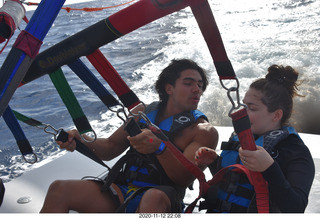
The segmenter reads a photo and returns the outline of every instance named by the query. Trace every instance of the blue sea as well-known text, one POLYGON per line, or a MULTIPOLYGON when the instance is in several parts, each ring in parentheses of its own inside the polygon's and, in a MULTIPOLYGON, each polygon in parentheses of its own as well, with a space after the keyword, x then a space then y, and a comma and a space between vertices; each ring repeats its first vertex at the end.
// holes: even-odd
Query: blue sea
MULTIPOLYGON (((300 88, 300 93, 306 97, 296 99, 292 122, 300 132, 316 134, 320 134, 320 51, 320 1, 310 0, 226 0, 208 0, 218 25, 229 58, 232 63, 240 82, 240 98, 242 98, 250 83, 254 80, 265 75, 267 69, 271 64, 289 65, 297 69, 304 81, 300 88)), ((100 48, 103 53, 129 86, 146 105, 158 97, 154 89, 154 83, 161 70, 174 58, 189 58, 194 60, 207 70, 209 77, 210 84, 201 101, 199 107, 208 117, 214 126, 231 126, 231 120, 228 116, 231 105, 227 97, 226 91, 221 87, 213 62, 190 8, 187 8, 155 21, 111 43, 100 48)), ((65 106, 47 74, 17 89, 9 104, 11 108, 25 115, 58 128, 70 129, 74 127, 72 120, 65 106)), ((67 66, 62 66, 63 71, 86 116, 99 137, 107 137, 122 124, 122 120, 118 118, 116 114, 108 110, 99 99, 67 66)), ((40 52, 45 50, 89 26, 109 16, 128 5, 95 12, 73 11, 69 13, 62 9, 44 40, 40 52)), ((19 176, 36 165, 24 163, 13 136, 2 118, 0 118, 0 173, 1 179, 7 182, 19 176)), ((44 162, 64 153, 53 140, 53 136, 40 129, 20 123, 40 162, 44 162)), ((129 0, 97 0, 68 6, 73 8, 104 7, 123 3, 129 0)), ((26 25, 23 21, 0 57, 1 66, 4 61, 20 31, 24 29, 26 25)), ((89 63, 85 57, 80 58, 96 75, 111 93, 114 94, 112 90, 89 63)), ((34 11, 27 11, 26 16, 30 19, 34 11)))

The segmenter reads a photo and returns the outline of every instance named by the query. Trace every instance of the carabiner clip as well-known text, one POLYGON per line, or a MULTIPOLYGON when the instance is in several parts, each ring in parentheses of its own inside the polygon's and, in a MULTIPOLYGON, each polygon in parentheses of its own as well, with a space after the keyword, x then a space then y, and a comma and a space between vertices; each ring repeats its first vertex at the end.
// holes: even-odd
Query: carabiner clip
POLYGON ((143 120, 145 120, 147 126, 158 138, 168 140, 168 137, 163 133, 159 127, 150 121, 150 120, 144 112, 139 111, 138 113, 143 120))
POLYGON ((232 87, 228 88, 223 84, 221 79, 220 78, 220 82, 223 88, 227 90, 227 94, 228 98, 230 101, 232 105, 232 107, 229 112, 228 115, 230 118, 233 111, 240 108, 241 107, 248 107, 244 104, 240 103, 239 86, 240 86, 239 82, 237 78, 235 78, 236 82, 236 87, 232 87), (235 102, 231 95, 231 92, 236 92, 235 102))
POLYGON ((145 121, 148 128, 151 126, 155 126, 154 125, 147 116, 144 112, 140 111, 139 110, 138 115, 145 121))
POLYGON ((62 130, 63 130, 62 128, 58 129, 54 128, 52 125, 48 124, 44 124, 44 129, 43 127, 44 132, 49 133, 47 134, 52 134, 54 136, 54 140, 57 141, 57 137, 61 131, 62 130), (53 131, 49 131, 48 129, 49 128, 53 131))

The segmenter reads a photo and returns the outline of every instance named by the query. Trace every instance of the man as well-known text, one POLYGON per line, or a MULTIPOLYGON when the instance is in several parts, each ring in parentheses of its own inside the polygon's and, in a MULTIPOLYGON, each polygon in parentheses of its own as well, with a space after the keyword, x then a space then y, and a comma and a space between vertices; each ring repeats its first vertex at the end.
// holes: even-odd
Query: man
MULTIPOLYGON (((103 160, 110 160, 118 156, 130 147, 127 154, 134 154, 134 158, 128 160, 124 168, 108 191, 101 192, 102 182, 83 180, 77 180, 55 181, 50 187, 41 212, 66 212, 73 210, 80 212, 115 212, 122 202, 142 185, 153 186, 130 201, 126 209, 127 212, 181 212, 181 205, 185 190, 195 179, 192 175, 166 147, 166 145, 148 129, 144 128, 140 134, 130 138, 122 126, 108 138, 99 138, 93 143, 84 143, 90 148, 103 160)), ((171 141, 188 159, 194 163, 194 155, 198 148, 205 146, 215 149, 218 139, 218 134, 215 128, 207 122, 206 117, 200 112, 196 110, 201 96, 206 88, 208 81, 204 70, 190 59, 172 60, 170 65, 163 70, 156 83, 156 88, 160 98, 160 102, 151 104, 145 110, 142 104, 133 109, 133 113, 146 110, 147 115, 151 121, 160 127, 168 128, 167 121, 173 121, 166 133, 171 141), (189 121, 185 126, 184 121, 189 121), (183 121, 179 121, 182 117, 183 121)), ((72 151, 76 148, 74 138, 81 140, 77 131, 72 129, 67 143, 58 142, 61 148, 72 151)))

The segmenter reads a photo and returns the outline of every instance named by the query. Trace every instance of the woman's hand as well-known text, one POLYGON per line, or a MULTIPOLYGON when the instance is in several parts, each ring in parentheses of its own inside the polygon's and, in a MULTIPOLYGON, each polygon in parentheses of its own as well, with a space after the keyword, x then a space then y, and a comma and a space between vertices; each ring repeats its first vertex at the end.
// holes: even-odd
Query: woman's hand
POLYGON ((269 154, 263 147, 257 146, 257 150, 253 151, 249 150, 245 150, 241 148, 239 150, 239 155, 242 162, 244 166, 248 168, 249 170, 257 172, 263 172, 269 168, 273 163, 274 161, 272 157, 269 154))

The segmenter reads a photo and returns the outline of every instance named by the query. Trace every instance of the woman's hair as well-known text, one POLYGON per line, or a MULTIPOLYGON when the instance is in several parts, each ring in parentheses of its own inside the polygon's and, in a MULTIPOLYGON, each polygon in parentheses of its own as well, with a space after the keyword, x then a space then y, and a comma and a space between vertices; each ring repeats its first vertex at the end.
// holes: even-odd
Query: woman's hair
POLYGON ((262 102, 266 105, 269 112, 273 112, 278 109, 282 109, 283 115, 281 121, 282 125, 288 122, 288 121, 291 116, 293 105, 293 97, 298 96, 303 96, 297 93, 298 87, 301 83, 298 83, 298 77, 299 73, 294 69, 289 66, 273 65, 268 68, 268 72, 265 78, 259 79, 251 84, 250 87, 260 91, 263 93, 262 102))
POLYGON ((175 59, 171 61, 171 63, 159 74, 158 79, 155 84, 155 87, 159 95, 159 98, 162 104, 166 104, 168 99, 168 94, 166 93, 165 86, 167 83, 173 85, 174 87, 176 81, 184 70, 191 69, 197 70, 200 74, 202 78, 203 81, 202 90, 205 91, 208 84, 208 81, 205 70, 200 67, 197 63, 191 60, 187 59, 181 59, 177 60, 175 59))

